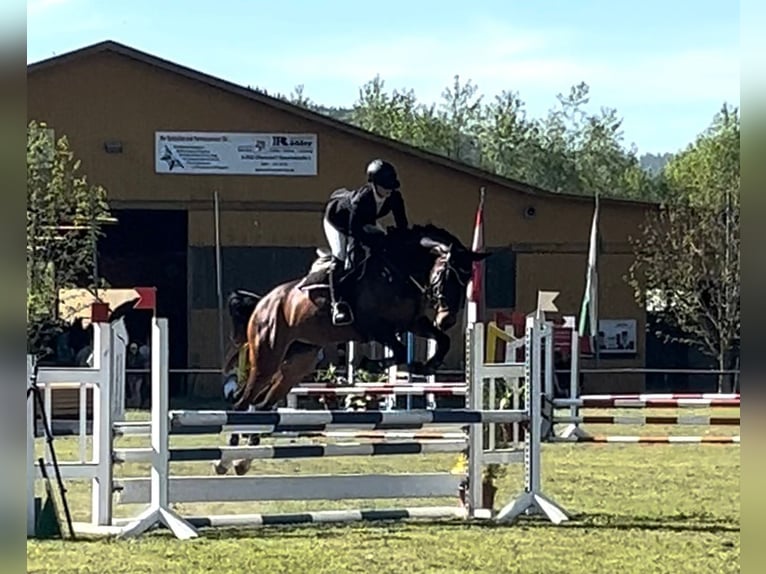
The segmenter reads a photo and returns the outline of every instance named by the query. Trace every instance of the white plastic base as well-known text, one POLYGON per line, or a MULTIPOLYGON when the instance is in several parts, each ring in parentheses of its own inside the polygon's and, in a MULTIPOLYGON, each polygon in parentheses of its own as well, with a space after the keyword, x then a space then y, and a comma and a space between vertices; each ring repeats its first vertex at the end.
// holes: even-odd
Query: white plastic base
POLYGON ((497 522, 512 522, 523 514, 527 515, 540 514, 546 517, 554 524, 559 524, 570 519, 563 509, 544 495, 532 492, 526 492, 518 498, 503 508, 498 514, 496 518, 497 522))
POLYGON ((569 424, 561 433, 559 436, 562 438, 570 438, 574 437, 579 438, 587 438, 592 436, 576 424, 569 424))
POLYGON ((140 515, 132 522, 126 525, 117 537, 122 538, 128 538, 137 536, 159 524, 163 524, 170 529, 173 534, 179 539, 186 540, 198 537, 196 529, 179 515, 171 510, 159 508, 150 508, 140 515))

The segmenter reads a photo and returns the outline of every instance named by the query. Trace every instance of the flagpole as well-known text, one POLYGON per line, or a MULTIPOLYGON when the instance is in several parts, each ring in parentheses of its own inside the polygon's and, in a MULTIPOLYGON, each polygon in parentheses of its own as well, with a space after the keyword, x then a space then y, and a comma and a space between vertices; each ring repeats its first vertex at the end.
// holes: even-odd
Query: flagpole
POLYGON ((216 189, 214 192, 214 214, 215 248, 216 282, 217 301, 218 311, 218 328, 219 364, 224 368, 225 357, 224 328, 223 296, 222 271, 221 244, 220 215, 220 203, 219 194, 216 189))
MULTIPOLYGON (((594 273, 595 279, 593 289, 595 296, 595 301, 593 305, 593 321, 595 325, 595 367, 599 368, 600 355, 599 332, 599 310, 598 303, 600 299, 599 294, 599 275, 597 271, 594 273)), ((598 260, 599 245, 598 232, 599 197, 599 191, 596 189, 595 198, 595 214, 594 218, 595 236, 595 259, 598 260)))
POLYGON ((593 342, 595 361, 598 366, 600 355, 598 329, 598 304, 599 296, 598 257, 598 242, 599 195, 596 191, 593 217, 589 237, 589 243, 586 270, 586 282, 581 306, 578 335, 583 337, 587 322, 589 334, 593 342))

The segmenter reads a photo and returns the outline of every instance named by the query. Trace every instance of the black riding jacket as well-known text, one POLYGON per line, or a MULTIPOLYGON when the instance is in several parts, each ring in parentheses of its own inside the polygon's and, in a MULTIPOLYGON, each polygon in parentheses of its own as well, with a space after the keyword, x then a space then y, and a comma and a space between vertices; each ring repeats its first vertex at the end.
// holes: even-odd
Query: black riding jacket
POLYGON ((368 226, 375 226, 377 220, 392 212, 397 229, 407 229, 408 223, 403 198, 399 191, 394 191, 378 206, 376 202, 374 189, 371 184, 366 184, 360 188, 353 190, 342 188, 333 192, 325 210, 324 217, 335 227, 345 234, 364 241, 373 233, 364 228, 368 226))

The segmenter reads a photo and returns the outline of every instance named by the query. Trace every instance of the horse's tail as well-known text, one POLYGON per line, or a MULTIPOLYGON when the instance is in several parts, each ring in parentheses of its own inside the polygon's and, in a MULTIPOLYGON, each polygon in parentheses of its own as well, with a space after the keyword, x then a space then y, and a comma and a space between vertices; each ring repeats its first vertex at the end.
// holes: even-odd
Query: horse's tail
POLYGON ((245 290, 235 290, 228 296, 227 301, 228 312, 232 322, 232 336, 235 342, 242 343, 246 340, 247 327, 249 320, 262 296, 245 290))

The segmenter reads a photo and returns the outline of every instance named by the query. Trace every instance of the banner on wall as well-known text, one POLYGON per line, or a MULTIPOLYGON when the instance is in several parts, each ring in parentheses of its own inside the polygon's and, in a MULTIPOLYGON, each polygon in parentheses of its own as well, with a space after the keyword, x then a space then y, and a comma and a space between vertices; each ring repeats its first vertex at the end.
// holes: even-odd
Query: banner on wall
POLYGON ((317 134, 299 133, 167 132, 155 132, 155 173, 188 175, 201 174, 281 176, 317 176, 317 134))
POLYGON ((618 354, 629 353, 633 354, 637 352, 637 321, 634 319, 623 319, 619 320, 605 319, 599 320, 599 331, 598 335, 599 347, 602 354, 618 354))

